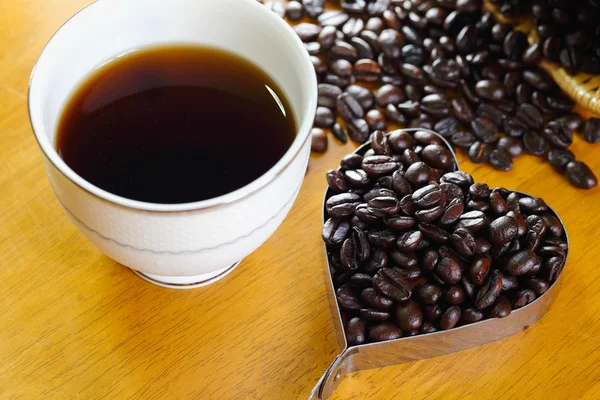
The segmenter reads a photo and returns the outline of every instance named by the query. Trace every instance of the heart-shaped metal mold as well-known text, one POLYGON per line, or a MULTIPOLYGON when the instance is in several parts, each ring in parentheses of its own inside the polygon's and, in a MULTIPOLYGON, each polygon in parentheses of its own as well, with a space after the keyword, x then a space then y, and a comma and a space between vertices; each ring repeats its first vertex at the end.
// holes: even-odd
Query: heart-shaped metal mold
MULTIPOLYGON (((399 364, 436 357, 482 345, 507 337, 529 328, 545 315, 557 296, 560 289, 562 271, 555 281, 546 292, 524 307, 512 311, 510 315, 504 318, 493 318, 443 331, 386 341, 353 346, 348 345, 333 281, 331 261, 327 255, 328 270, 327 294, 341 352, 335 359, 309 395, 309 399, 327 399, 347 375, 353 372, 399 364)), ((556 212, 548 205, 548 212, 558 219, 563 229, 563 239, 567 244, 565 267, 568 259, 568 237, 564 224, 556 212)), ((441 138, 442 142, 452 153, 458 171, 458 162, 452 148, 444 138, 432 131, 427 131, 441 138)), ((324 198, 323 223, 328 219, 325 202, 334 193, 328 188, 324 198)), ((358 148, 354 153, 364 155, 371 147, 371 143, 366 143, 358 148)), ((412 134, 425 129, 403 129, 402 131, 412 134)), ((514 191, 522 197, 532 197, 526 193, 514 191)))

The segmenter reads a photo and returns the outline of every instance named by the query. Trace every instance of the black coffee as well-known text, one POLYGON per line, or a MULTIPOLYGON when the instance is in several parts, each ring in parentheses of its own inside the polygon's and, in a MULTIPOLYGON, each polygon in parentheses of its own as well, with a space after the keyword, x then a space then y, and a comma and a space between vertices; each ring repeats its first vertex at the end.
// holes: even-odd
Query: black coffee
POLYGON ((56 143, 59 154, 74 171, 87 181, 113 194, 140 201, 170 204, 198 201, 222 195, 245 186, 269 170, 286 152, 295 138, 296 123, 287 98, 275 82, 254 64, 233 54, 212 48, 187 45, 150 48, 132 53, 110 62, 97 70, 78 87, 66 105, 59 123, 56 143))

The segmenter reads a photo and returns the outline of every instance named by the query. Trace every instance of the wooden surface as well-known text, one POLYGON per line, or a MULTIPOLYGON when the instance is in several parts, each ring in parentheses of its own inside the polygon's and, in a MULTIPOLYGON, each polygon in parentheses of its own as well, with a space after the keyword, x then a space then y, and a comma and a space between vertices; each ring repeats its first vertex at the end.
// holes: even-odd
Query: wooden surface
MULTIPOLYGON (((207 288, 190 291, 173 291, 150 285, 101 254, 77 232, 58 205, 45 177, 40 153, 29 126, 26 103, 27 85, 31 68, 47 40, 66 19, 90 1, 80 0, 1 0, 0 7, 0 399, 255 399, 304 399, 337 353, 335 335, 325 296, 324 252, 320 237, 320 211, 324 186, 324 173, 352 148, 331 142, 327 156, 313 157, 304 186, 290 215, 273 237, 226 279, 207 288)), ((461 155, 462 167, 476 179, 541 196, 562 216, 571 237, 571 250, 561 293, 548 315, 531 329, 499 342, 444 357, 354 374, 341 384, 333 399, 441 398, 446 399, 600 399, 600 207, 600 189, 585 191, 573 189, 547 165, 528 155, 518 159, 513 173, 498 173, 485 166, 474 167, 461 155)), ((584 143, 578 137, 572 150, 600 176, 600 148, 584 143)))

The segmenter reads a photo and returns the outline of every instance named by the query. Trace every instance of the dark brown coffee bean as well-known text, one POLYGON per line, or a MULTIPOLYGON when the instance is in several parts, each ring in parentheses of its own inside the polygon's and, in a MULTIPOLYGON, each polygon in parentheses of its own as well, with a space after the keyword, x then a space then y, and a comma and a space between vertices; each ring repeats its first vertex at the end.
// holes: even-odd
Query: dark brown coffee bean
POLYGON ((470 211, 460 216, 458 220, 455 225, 457 229, 462 228, 469 230, 472 232, 476 232, 485 226, 486 222, 485 215, 480 211, 470 211))
POLYGON ((354 294, 351 287, 347 283, 336 290, 336 295, 338 303, 343 310, 352 311, 357 310, 361 308, 361 304, 360 303, 354 294))
POLYGON ((568 163, 566 167, 567 176, 571 184, 579 188, 590 189, 597 186, 598 182, 596 177, 590 169, 585 163, 578 161, 573 161, 568 163))
POLYGON ((329 198, 326 203, 326 208, 327 212, 331 217, 338 218, 342 218, 350 216, 354 213, 354 211, 360 200, 360 196, 356 194, 348 193, 344 193, 336 195, 329 198))
POLYGON ((476 118, 471 122, 471 126, 475 135, 478 139, 484 143, 493 143, 497 141, 499 137, 498 127, 491 121, 487 119, 483 118, 476 118))
POLYGON ((318 105, 329 108, 334 108, 336 105, 337 97, 342 94, 342 89, 334 85, 323 83, 318 85, 318 105))
POLYGON ((503 216, 494 220, 490 223, 489 232, 489 236, 491 240, 494 245, 503 245, 515 239, 518 235, 518 226, 516 221, 514 218, 507 216, 503 216))
POLYGON ((389 104, 397 104, 405 100, 405 95, 402 89, 393 85, 387 84, 380 87, 377 91, 375 96, 377 104, 381 107, 385 107, 389 104))
POLYGON ((409 231, 400 235, 397 241, 397 245, 400 250, 408 252, 416 250, 423 237, 422 233, 419 231, 409 231))
POLYGON ((363 159, 363 156, 359 155, 360 154, 351 153, 342 158, 341 162, 340 163, 341 168, 346 169, 356 169, 361 167, 363 159))
POLYGON ((507 34, 504 40, 503 45, 503 49, 506 56, 513 60, 521 60, 524 52, 527 48, 528 44, 527 36, 521 31, 513 30, 507 34))
POLYGON ((364 170, 359 169, 357 170, 348 170, 344 172, 344 177, 349 186, 353 188, 362 188, 366 187, 369 183, 369 177, 364 170))
POLYGON ((505 265, 505 269, 508 274, 512 276, 519 276, 524 275, 528 273, 535 268, 540 268, 541 260, 533 251, 529 250, 524 250, 519 252, 518 252, 508 258, 505 265))
POLYGON ((367 123, 364 119, 354 119, 349 121, 347 126, 349 135, 352 140, 358 143, 363 143, 368 140, 369 136, 369 127, 367 123))
POLYGON ((362 59, 357 61, 354 65, 354 72, 357 80, 364 82, 375 82, 380 79, 382 72, 380 66, 375 61, 368 59, 362 59))
POLYGON ((331 218, 326 221, 323 227, 322 236, 324 241, 328 244, 333 245, 337 245, 342 243, 346 239, 348 235, 350 230, 350 226, 347 221, 342 221, 335 218, 331 218))
POLYGON ((481 310, 491 306, 496 300, 502 288, 502 279, 500 275, 493 273, 492 272, 482 287, 478 291, 475 304, 478 309, 481 310))
POLYGON ((344 59, 338 59, 331 62, 329 66, 329 71, 338 76, 344 78, 350 78, 353 74, 353 68, 352 64, 348 61, 344 59))
POLYGON ((294 26, 293 29, 303 42, 309 42, 315 40, 320 33, 321 29, 318 25, 304 22, 294 26))
POLYGON ((377 197, 373 199, 368 202, 369 211, 373 214, 379 217, 385 217, 393 215, 397 213, 400 209, 400 202, 397 198, 388 196, 386 197, 377 197))
MULTIPOLYGON (((596 118, 590 118, 585 124, 583 132, 583 136, 586 141, 590 143, 595 143, 600 142, 600 119, 596 118)), ((577 129, 572 129, 575 130, 577 129)))
POLYGON ((502 171, 508 171, 512 169, 513 163, 512 156, 507 152, 500 149, 494 149, 490 154, 489 159, 489 163, 496 169, 502 171))
POLYGON ((475 88, 477 95, 483 98, 488 100, 495 101, 503 99, 506 95, 506 91, 504 87, 500 82, 493 80, 482 80, 477 82, 475 88))
POLYGON ((532 302, 536 299, 536 296, 534 291, 530 289, 524 289, 517 291, 517 292, 514 299, 513 306, 516 309, 521 308, 528 304, 532 302))
POLYGON ((336 41, 329 51, 329 54, 332 59, 343 59, 347 60, 351 62, 355 62, 358 58, 358 53, 355 47, 350 44, 346 42, 340 41, 336 41))
POLYGON ((540 90, 545 91, 553 87, 554 83, 551 77, 544 71, 540 69, 531 69, 523 71, 523 79, 532 86, 540 90))
POLYGON ((409 299, 412 293, 410 285, 407 279, 403 275, 401 270, 397 268, 383 268, 376 273, 373 279, 373 285, 380 293, 397 301, 405 301, 409 299))
POLYGON ((545 138, 550 144, 556 148, 565 149, 572 144, 572 131, 562 122, 558 120, 554 120, 547 124, 543 132, 545 138))
POLYGON ((519 200, 519 206, 525 214, 537 214, 542 213, 548 210, 548 207, 542 198, 532 197, 521 197, 519 200))
POLYGON ((333 126, 332 131, 332 133, 335 138, 342 143, 347 143, 347 136, 345 131, 343 127, 338 123, 337 123, 333 126))
POLYGON ((423 313, 421 307, 414 301, 411 299, 406 302, 397 306, 396 311, 396 320, 398 324, 403 331, 408 331, 418 329, 420 328, 423 322, 423 313))
POLYGON ((471 232, 463 228, 459 228, 451 235, 450 240, 454 249, 461 255, 465 257, 469 257, 476 253, 477 247, 475 240, 471 232))
POLYGON ((420 186, 425 184, 429 182, 431 175, 431 169, 428 165, 423 162, 417 162, 413 164, 406 170, 405 175, 406 179, 413 185, 420 186))
POLYGON ((322 129, 318 128, 312 128, 311 131, 311 151, 315 153, 323 153, 327 151, 328 145, 328 137, 322 129))
POLYGON ((541 216, 544 222, 549 233, 557 238, 561 237, 563 233, 563 227, 559 219, 547 213, 541 216))
POLYGON ((362 169, 370 176, 376 176, 385 175, 391 173, 397 169, 398 165, 391 157, 384 155, 374 155, 376 156, 364 157, 362 164, 362 169))
POLYGON ((542 137, 536 133, 532 131, 527 131, 523 137, 523 142, 525 150, 531 154, 536 155, 542 155, 545 153, 548 146, 546 141, 542 137))
POLYGON ((523 122, 517 118, 513 117, 507 117, 504 121, 504 132, 510 137, 516 137, 514 138, 522 137, 528 130, 527 126, 523 122))
POLYGON ((527 48, 523 54, 522 59, 524 63, 531 65, 535 65, 542 59, 543 53, 542 45, 538 42, 531 45, 527 48))
POLYGON ((367 330, 365 321, 357 317, 353 317, 348 323, 346 327, 346 338, 349 345, 359 345, 364 343, 367 339, 366 334, 366 330, 367 330))
POLYGON ((461 315, 459 322, 461 325, 465 325, 477 322, 483 319, 483 313, 480 311, 474 308, 470 308, 462 310, 461 315))
POLYGON ((330 189, 337 193, 340 193, 348 191, 348 186, 344 178, 342 173, 338 170, 329 170, 326 175, 327 181, 330 189))
POLYGON ((344 90, 348 93, 358 101, 363 109, 370 109, 374 105, 375 101, 373 94, 367 89, 357 85, 350 85, 344 90))
POLYGON ((343 93, 338 96, 336 103, 336 108, 340 116, 346 121, 350 121, 356 119, 362 118, 364 115, 364 111, 359 102, 353 97, 348 93, 343 93))
POLYGON ((450 286, 446 291, 444 295, 444 299, 447 304, 456 305, 463 303, 466 297, 464 290, 461 286, 450 286))
POLYGON ((390 323, 381 323, 370 328, 369 333, 369 338, 375 342, 385 341, 397 339, 402 337, 403 333, 401 329, 390 323))
POLYGON ((384 55, 392 59, 396 59, 400 57, 402 47, 404 43, 402 35, 397 31, 393 29, 384 29, 379 35, 378 42, 384 55))
POLYGON ((286 10, 286 17, 292 21, 297 21, 301 19, 303 15, 304 11, 302 4, 299 2, 294 0, 287 3, 286 10))
POLYGON ((491 308, 488 313, 488 318, 504 318, 511 314, 512 308, 510 301, 504 296, 500 295, 497 299, 495 304, 491 308))
POLYGON ((332 111, 325 107, 317 107, 315 118, 314 122, 315 126, 322 128, 329 128, 333 126, 335 122, 335 117, 332 111))
POLYGON ((424 97, 421 101, 421 110, 430 115, 437 117, 444 117, 448 115, 450 111, 450 103, 443 97, 436 94, 432 94, 424 97))
POLYGON ((490 154, 492 150, 489 144, 478 141, 473 143, 469 149, 469 157, 472 162, 476 163, 480 163, 487 162, 490 154))
POLYGON ((320 45, 321 49, 325 50, 329 50, 334 44, 337 37, 338 31, 336 27, 332 26, 326 26, 321 29, 317 37, 317 40, 320 45))
POLYGON ((461 315, 461 311, 460 307, 455 305, 449 308, 445 311, 441 317, 439 327, 440 325, 440 329, 445 330, 451 329, 455 327, 460 319, 461 315))
POLYGON ((393 300, 379 293, 373 288, 365 288, 361 293, 360 297, 361 301, 370 307, 380 310, 388 310, 394 304, 393 300))
POLYGON ((523 152, 523 145, 521 141, 515 138, 511 137, 501 137, 497 144, 497 148, 502 151, 506 152, 508 154, 512 157, 516 157, 520 156, 523 152))
POLYGON ((367 237, 369 241, 373 246, 384 248, 394 248, 397 237, 394 233, 387 230, 380 231, 368 232, 367 237))
POLYGON ((442 257, 438 262, 435 269, 436 272, 444 282, 451 284, 456 284, 461 280, 462 276, 462 271, 460 265, 454 260, 448 257, 442 257))

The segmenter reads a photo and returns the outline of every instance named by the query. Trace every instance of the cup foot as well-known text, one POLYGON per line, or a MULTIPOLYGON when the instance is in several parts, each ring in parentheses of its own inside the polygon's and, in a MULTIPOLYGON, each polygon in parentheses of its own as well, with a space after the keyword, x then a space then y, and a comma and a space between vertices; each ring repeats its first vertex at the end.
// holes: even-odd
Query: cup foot
POLYGON ((213 272, 205 274, 193 276, 183 276, 177 277, 146 274, 136 270, 132 269, 132 272, 148 282, 163 287, 173 289, 193 289, 209 285, 223 278, 232 272, 242 261, 239 261, 227 268, 213 272))

